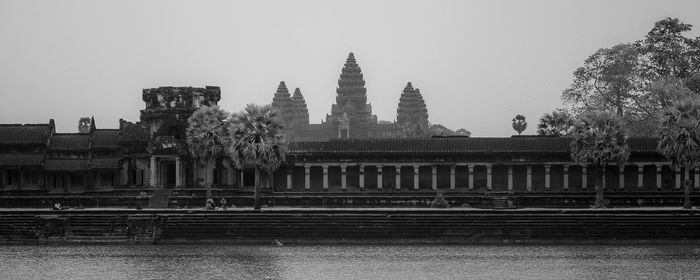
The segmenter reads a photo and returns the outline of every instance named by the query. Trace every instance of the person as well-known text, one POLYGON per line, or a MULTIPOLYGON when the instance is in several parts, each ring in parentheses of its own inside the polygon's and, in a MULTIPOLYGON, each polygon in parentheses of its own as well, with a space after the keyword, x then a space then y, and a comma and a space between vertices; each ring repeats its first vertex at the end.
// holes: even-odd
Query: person
POLYGON ((206 201, 206 210, 214 210, 214 203, 213 199, 209 198, 206 201))
POLYGON ((61 206, 60 202, 56 201, 54 204, 52 209, 55 210, 62 210, 62 206, 61 206))
POLYGON ((222 210, 226 210, 227 208, 227 204, 226 206, 227 202, 226 200, 223 196, 220 200, 220 203, 222 210))

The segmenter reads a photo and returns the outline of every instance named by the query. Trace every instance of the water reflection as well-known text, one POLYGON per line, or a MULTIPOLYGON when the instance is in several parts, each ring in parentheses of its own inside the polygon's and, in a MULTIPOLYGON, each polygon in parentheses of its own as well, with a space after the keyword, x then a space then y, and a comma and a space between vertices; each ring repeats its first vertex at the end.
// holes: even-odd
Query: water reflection
POLYGON ((699 273, 700 246, 451 246, 239 246, 217 245, 161 245, 157 246, 10 246, 0 247, 0 279, 250 279, 513 279, 694 279, 699 273))

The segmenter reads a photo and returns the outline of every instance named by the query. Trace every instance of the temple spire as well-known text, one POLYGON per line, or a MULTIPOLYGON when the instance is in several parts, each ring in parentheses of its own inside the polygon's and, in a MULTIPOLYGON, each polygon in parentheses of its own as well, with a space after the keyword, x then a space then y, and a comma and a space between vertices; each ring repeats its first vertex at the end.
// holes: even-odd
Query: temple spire
POLYGON ((292 97, 293 110, 294 120, 294 125, 303 124, 309 124, 309 115, 307 105, 303 96, 299 88, 296 88, 292 97))
POLYGON ((284 81, 280 81, 276 92, 275 92, 271 106, 278 112, 280 118, 285 124, 289 124, 293 122, 293 107, 292 100, 286 85, 284 81))
POLYGON ((418 88, 413 88, 412 83, 408 82, 403 91, 400 97, 397 110, 397 123, 400 125, 409 124, 417 124, 428 125, 428 114, 425 102, 418 88))

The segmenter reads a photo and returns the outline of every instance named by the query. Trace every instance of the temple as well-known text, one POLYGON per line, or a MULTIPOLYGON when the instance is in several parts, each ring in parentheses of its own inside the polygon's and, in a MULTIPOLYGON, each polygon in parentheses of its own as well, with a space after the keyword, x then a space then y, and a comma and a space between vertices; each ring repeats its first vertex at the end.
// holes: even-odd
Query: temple
MULTIPOLYGON (((307 105, 299 87, 291 96, 285 82, 280 82, 271 102, 285 123, 290 141, 286 161, 275 173, 262 175, 261 182, 271 203, 290 205, 321 205, 335 201, 340 204, 410 205, 433 198, 436 191, 443 191, 452 198, 470 203, 499 194, 514 198, 522 206, 581 206, 591 201, 594 190, 592 166, 575 163, 570 158, 570 138, 527 136, 499 137, 398 137, 403 127, 428 125, 428 111, 420 91, 408 82, 399 98, 396 122, 379 122, 367 100, 364 78, 352 52, 342 70, 336 91, 336 102, 322 124, 310 124, 307 105)), ((185 138, 188 117, 199 107, 217 105, 221 98, 220 87, 202 87, 161 87, 142 90, 143 108, 138 122, 119 120, 119 129, 99 129, 94 118, 81 118, 76 133, 56 133, 54 120, 39 124, 0 124, 0 201, 14 201, 17 195, 28 194, 35 198, 50 194, 114 193, 163 190, 180 194, 169 202, 181 205, 190 198, 182 193, 198 193, 204 185, 214 185, 214 193, 247 196, 255 182, 253 169, 236 169, 224 153, 218 156, 210 173, 190 155, 185 138)), ((680 200, 683 173, 689 173, 694 188, 700 188, 700 169, 673 171, 667 159, 657 151, 657 138, 629 138, 631 157, 624 165, 608 165, 603 175, 603 185, 609 195, 627 204, 661 205, 680 200)))
POLYGON ((353 53, 349 53, 348 57, 342 69, 336 90, 336 102, 331 107, 331 111, 320 124, 309 124, 308 109, 300 90, 297 87, 290 102, 289 94, 285 83, 281 82, 273 98, 272 106, 276 108, 287 124, 287 132, 288 138, 298 141, 325 141, 331 139, 391 138, 400 136, 400 129, 394 121, 378 121, 377 116, 372 114, 372 105, 368 103, 364 77, 353 53))

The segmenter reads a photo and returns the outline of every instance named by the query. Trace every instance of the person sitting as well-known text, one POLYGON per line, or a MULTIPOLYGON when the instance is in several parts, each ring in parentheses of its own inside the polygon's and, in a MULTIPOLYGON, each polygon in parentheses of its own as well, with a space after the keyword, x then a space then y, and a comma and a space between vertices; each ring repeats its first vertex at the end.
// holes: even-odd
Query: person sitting
POLYGON ((62 210, 62 206, 61 206, 60 202, 56 201, 58 202, 55 202, 52 209, 55 210, 62 210))
POLYGON ((214 202, 213 199, 209 198, 206 201, 206 210, 214 210, 215 208, 214 202))

